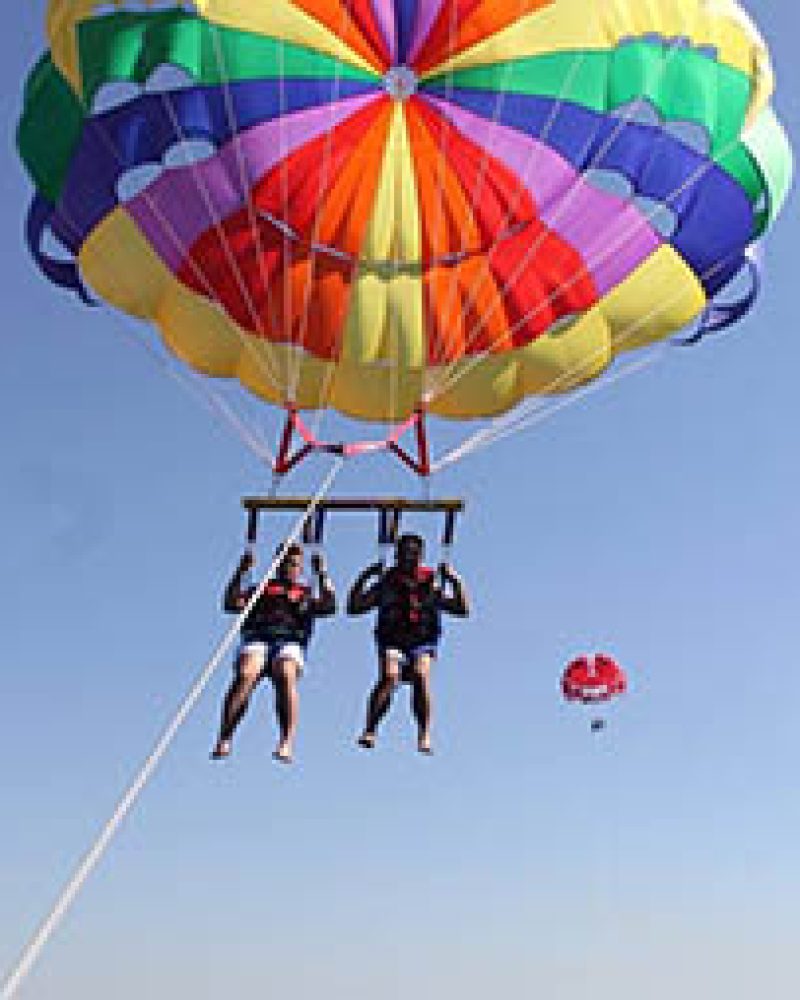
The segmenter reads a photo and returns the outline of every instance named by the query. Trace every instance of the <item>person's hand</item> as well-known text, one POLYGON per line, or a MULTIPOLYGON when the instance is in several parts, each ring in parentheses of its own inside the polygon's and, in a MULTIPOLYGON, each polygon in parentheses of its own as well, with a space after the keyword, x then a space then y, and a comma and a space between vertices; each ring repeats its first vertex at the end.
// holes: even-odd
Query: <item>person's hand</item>
POLYGON ((255 558, 252 551, 248 549, 243 554, 240 560, 239 566, 240 572, 245 573, 249 571, 255 564, 255 558))
POLYGON ((457 579, 457 575, 450 563, 442 562, 439 566, 438 570, 441 580, 447 582, 451 582, 457 579))
POLYGON ((311 557, 311 568, 313 573, 317 576, 323 576, 326 572, 326 565, 324 555, 318 552, 314 552, 311 557))
POLYGON ((384 572, 385 568, 383 560, 381 560, 367 567, 364 571, 363 576, 366 578, 373 576, 382 576, 384 572))

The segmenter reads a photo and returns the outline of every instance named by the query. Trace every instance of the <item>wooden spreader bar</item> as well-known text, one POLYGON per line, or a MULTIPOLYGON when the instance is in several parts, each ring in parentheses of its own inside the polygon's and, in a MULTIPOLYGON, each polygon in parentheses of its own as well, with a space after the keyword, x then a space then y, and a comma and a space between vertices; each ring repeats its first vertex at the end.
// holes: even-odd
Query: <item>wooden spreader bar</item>
MULTIPOLYGON (((454 498, 423 500, 413 500, 401 497, 389 498, 329 498, 319 502, 304 526, 303 539, 306 544, 322 544, 326 515, 330 512, 377 513, 379 517, 379 544, 392 545, 399 535, 402 516, 406 513, 431 513, 444 515, 442 544, 448 548, 453 543, 456 519, 464 510, 464 500, 454 498)), ((259 517, 262 512, 296 512, 306 510, 312 502, 312 497, 255 497, 242 498, 242 505, 248 515, 247 539, 250 544, 257 542, 259 517)))

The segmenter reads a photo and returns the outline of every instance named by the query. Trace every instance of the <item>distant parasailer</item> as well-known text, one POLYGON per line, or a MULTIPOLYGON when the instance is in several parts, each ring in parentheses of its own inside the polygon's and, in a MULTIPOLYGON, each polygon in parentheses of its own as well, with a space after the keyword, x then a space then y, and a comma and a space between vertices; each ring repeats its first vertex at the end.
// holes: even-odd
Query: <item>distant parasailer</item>
MULTIPOLYGON (((604 654, 594 654, 580 657, 572 661, 563 673, 561 684, 562 692, 565 700, 586 705, 596 706, 605 704, 624 694, 627 690, 628 684, 625 672, 613 658, 604 654)), ((605 728, 605 720, 599 716, 594 716, 591 725, 592 731, 599 731, 605 728)))

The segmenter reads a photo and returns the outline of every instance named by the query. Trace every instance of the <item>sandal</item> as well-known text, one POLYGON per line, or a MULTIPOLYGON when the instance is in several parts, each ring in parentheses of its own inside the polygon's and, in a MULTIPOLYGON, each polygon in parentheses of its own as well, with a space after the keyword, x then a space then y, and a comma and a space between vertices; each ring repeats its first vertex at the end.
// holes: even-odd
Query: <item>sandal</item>
POLYGON ((287 765, 293 763, 293 757, 290 751, 284 748, 278 747, 272 754, 273 759, 279 762, 287 765))
POLYGON ((211 760, 223 760, 230 756, 232 748, 230 741, 222 740, 217 743, 210 755, 211 760))

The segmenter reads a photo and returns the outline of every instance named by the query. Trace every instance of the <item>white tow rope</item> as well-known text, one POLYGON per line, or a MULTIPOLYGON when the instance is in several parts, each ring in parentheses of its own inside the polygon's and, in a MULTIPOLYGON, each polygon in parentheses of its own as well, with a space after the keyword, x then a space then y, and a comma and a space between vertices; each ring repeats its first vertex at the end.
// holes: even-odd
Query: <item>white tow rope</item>
POLYGON ((60 924, 87 880, 101 859, 122 823, 134 806, 186 720, 196 705, 212 677, 234 643, 244 622, 275 572, 290 545, 299 539, 306 521, 327 494, 344 463, 344 459, 338 459, 304 512, 297 521, 246 605, 226 634, 201 672, 139 771, 119 801, 113 813, 63 889, 52 909, 24 949, 2 988, 2 1000, 11 1000, 27 977, 48 941, 60 924))

